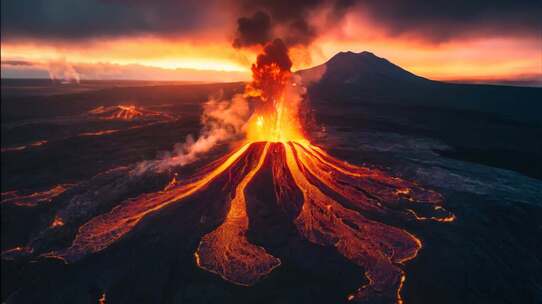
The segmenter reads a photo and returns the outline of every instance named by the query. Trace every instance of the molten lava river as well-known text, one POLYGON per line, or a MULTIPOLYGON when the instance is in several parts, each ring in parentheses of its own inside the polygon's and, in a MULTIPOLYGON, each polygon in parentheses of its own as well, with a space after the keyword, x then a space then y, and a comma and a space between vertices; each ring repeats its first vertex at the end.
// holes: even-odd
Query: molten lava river
MULTIPOLYGON (((175 179, 160 192, 142 194, 135 198, 123 201, 107 212, 92 218, 81 225, 71 245, 66 248, 46 250, 40 248, 38 255, 59 258, 71 264, 90 254, 104 250, 134 229, 143 218, 173 204, 182 204, 190 197, 210 189, 220 188, 220 195, 227 204, 227 210, 220 225, 202 237, 194 255, 198 267, 213 273, 234 284, 252 286, 281 265, 281 260, 271 254, 264 248, 250 242, 247 235, 251 226, 247 205, 253 198, 245 191, 262 171, 271 172, 271 184, 259 186, 274 190, 274 198, 269 200, 278 206, 291 221, 300 237, 313 244, 332 248, 345 258, 362 269, 368 282, 344 297, 349 300, 363 302, 403 303, 399 292, 406 277, 401 265, 415 257, 422 246, 422 242, 409 232, 385 223, 406 220, 448 222, 455 217, 442 207, 442 197, 436 192, 422 188, 415 183, 391 176, 380 170, 355 165, 336 159, 320 147, 313 145, 303 132, 302 123, 299 118, 301 89, 290 70, 291 63, 285 46, 279 41, 275 41, 266 47, 252 68, 253 80, 245 89, 244 97, 254 104, 254 111, 245 128, 246 138, 234 151, 197 172, 191 178, 175 179)), ((3 253, 4 259, 23 254, 30 255, 37 254, 31 241, 26 247, 19 247, 3 253)), ((61 229, 66 219, 58 213, 49 229, 61 229)))

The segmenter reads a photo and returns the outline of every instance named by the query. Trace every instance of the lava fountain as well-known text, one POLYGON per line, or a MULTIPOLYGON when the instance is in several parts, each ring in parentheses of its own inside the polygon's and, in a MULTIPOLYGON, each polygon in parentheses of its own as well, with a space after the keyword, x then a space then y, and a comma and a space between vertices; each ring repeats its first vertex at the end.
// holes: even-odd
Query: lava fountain
MULTIPOLYGON (((252 286, 281 265, 281 260, 271 254, 264 248, 250 242, 247 235, 251 225, 246 203, 252 199, 245 191, 260 171, 269 170, 272 174, 272 184, 262 186, 274 189, 275 201, 291 220, 300 236, 313 244, 333 248, 348 260, 364 269, 368 283, 344 297, 349 300, 402 303, 400 291, 405 275, 400 265, 416 256, 422 246, 421 241, 409 232, 386 223, 385 219, 402 220, 415 220, 452 221, 455 217, 442 207, 442 198, 438 193, 423 188, 412 182, 388 175, 382 171, 350 164, 334 158, 323 149, 312 144, 304 134, 299 116, 300 106, 300 87, 290 69, 292 65, 287 48, 279 39, 267 44, 252 67, 253 81, 247 85, 244 94, 254 107, 254 111, 246 125, 246 139, 236 150, 202 169, 190 178, 173 181, 160 192, 143 194, 122 202, 108 212, 95 216, 81 225, 71 245, 66 248, 35 251, 37 240, 22 248, 3 253, 5 259, 21 253, 60 258, 71 264, 90 254, 104 250, 133 230, 143 218, 173 204, 181 204, 190 197, 209 190, 212 184, 222 183, 220 196, 228 203, 227 213, 217 228, 202 237, 194 255, 198 267, 213 273, 234 284, 252 286)), ((57 214, 54 221, 69 224, 70 220, 62 214, 57 214)), ((62 229, 63 225, 52 224, 48 229, 62 229)))

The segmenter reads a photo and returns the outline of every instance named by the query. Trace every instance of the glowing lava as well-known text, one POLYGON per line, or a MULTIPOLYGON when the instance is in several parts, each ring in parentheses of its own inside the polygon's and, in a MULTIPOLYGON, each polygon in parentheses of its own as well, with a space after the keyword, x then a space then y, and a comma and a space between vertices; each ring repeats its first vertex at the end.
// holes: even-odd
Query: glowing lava
MULTIPOLYGON (((266 185, 275 191, 274 200, 284 212, 292 210, 286 217, 291 219, 301 237, 314 244, 333 248, 352 263, 362 267, 369 282, 345 297, 349 300, 401 303, 400 290, 405 279, 401 265, 416 256, 422 246, 421 241, 407 231, 384 223, 389 221, 418 220, 451 221, 455 218, 441 206, 442 198, 438 193, 422 188, 414 183, 390 176, 381 171, 349 164, 332 157, 322 149, 314 145, 304 136, 298 116, 302 90, 290 72, 291 64, 286 48, 279 39, 267 46, 252 68, 254 81, 246 87, 245 97, 253 101, 256 106, 246 128, 247 139, 237 150, 196 173, 192 178, 178 180, 176 176, 163 190, 123 201, 110 211, 96 216, 80 226, 71 246, 64 248, 51 248, 36 253, 32 241, 24 248, 8 253, 9 258, 20 252, 63 259, 67 262, 75 262, 88 255, 105 249, 132 231, 146 216, 173 204, 181 204, 191 197, 212 189, 220 189, 221 193, 215 196, 217 201, 224 200, 229 208, 221 224, 214 230, 203 236, 194 255, 198 266, 232 283, 247 286, 253 285, 281 265, 281 260, 267 252, 265 248, 251 243, 247 237, 251 225, 246 206, 253 197, 247 195, 247 189, 261 170, 272 171, 273 185, 266 185)), ((48 229, 64 229, 71 219, 56 217, 48 229)), ((46 234, 41 233, 41 248, 46 234)))
POLYGON ((5 192, 1 194, 1 204, 13 204, 19 206, 29 207, 33 207, 43 203, 48 203, 66 191, 71 185, 65 184, 63 185, 58 185, 48 190, 41 192, 37 192, 29 194, 20 194, 16 191, 5 192))
POLYGON ((266 46, 262 54, 257 57, 257 62, 252 66, 253 80, 245 89, 245 96, 256 104, 255 111, 248 123, 247 134, 247 140, 251 142, 264 141, 273 142, 306 141, 298 116, 302 93, 304 89, 296 83, 294 77, 290 71, 292 63, 288 55, 288 50, 281 40, 276 40, 266 46))
POLYGON ((102 106, 98 107, 89 111, 87 115, 94 117, 105 120, 120 120, 129 121, 133 120, 142 119, 170 118, 169 114, 158 112, 153 111, 132 105, 117 105, 108 107, 102 106))
POLYGON ((280 260, 267 253, 264 248, 252 244, 248 241, 246 236, 249 226, 246 207, 245 189, 254 176, 261 168, 266 158, 270 143, 266 143, 257 161, 236 188, 234 198, 232 199, 230 209, 223 224, 212 232, 204 236, 195 254, 197 265, 202 268, 217 274, 229 281, 243 285, 251 285, 265 275, 280 265, 280 260))

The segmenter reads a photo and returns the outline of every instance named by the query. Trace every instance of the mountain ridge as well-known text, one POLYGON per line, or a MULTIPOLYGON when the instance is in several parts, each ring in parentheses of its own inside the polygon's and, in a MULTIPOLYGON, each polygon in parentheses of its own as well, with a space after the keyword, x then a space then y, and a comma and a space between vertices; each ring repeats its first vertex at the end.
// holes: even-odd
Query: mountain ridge
POLYGON ((396 81, 407 82, 411 84, 424 82, 436 82, 410 72, 382 57, 379 57, 373 53, 368 51, 364 51, 357 53, 350 51, 344 51, 336 54, 323 64, 310 68, 295 72, 310 83, 321 80, 338 84, 342 83, 349 84, 375 82, 373 85, 377 84, 382 81, 396 81))

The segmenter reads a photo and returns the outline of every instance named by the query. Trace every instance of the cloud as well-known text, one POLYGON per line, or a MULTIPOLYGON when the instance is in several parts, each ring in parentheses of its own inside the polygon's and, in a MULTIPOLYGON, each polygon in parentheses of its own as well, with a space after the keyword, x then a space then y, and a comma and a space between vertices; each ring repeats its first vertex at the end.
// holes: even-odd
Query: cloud
POLYGON ((343 17, 349 7, 354 4, 354 0, 305 0, 293 1, 277 0, 273 1, 265 0, 242 0, 238 1, 241 17, 237 19, 237 26, 236 39, 233 46, 239 47, 259 44, 263 45, 268 42, 276 38, 281 38, 287 45, 308 46, 318 35, 319 29, 337 21, 343 17), (325 11, 326 16, 325 21, 326 24, 314 24, 311 19, 311 15, 317 11, 325 11))
POLYGON ((1 62, 2 66, 33 66, 36 64, 34 63, 29 61, 23 60, 2 60, 1 62))
POLYGON ((36 78, 40 79, 49 78, 49 74, 47 68, 41 64, 29 61, 24 60, 12 59, 1 60, 1 75, 2 79, 11 78, 36 78))
POLYGON ((249 17, 242 17, 238 19, 238 24, 236 37, 232 45, 236 48, 239 48, 247 46, 259 45, 263 45, 267 42, 271 40, 271 23, 269 15, 261 11, 258 11, 249 17))
POLYGON ((138 35, 149 35, 195 39, 205 34, 220 37, 232 35, 238 26, 236 37, 240 44, 262 43, 260 33, 270 40, 281 37, 288 45, 308 45, 323 31, 335 27, 345 14, 355 15, 370 19, 392 36, 407 34, 416 35, 429 41, 439 42, 469 35, 539 35, 542 17, 542 2, 534 0, 507 0, 483 1, 461 0, 456 1, 392 0, 383 1, 367 0, 210 0, 156 0, 152 1, 136 0, 28 0, 22 1, 6 0, 1 2, 1 20, 2 40, 24 38, 75 40, 138 35), (320 12, 325 12, 325 18, 316 23, 313 17, 320 12))
POLYGON ((24 37, 37 38, 66 39, 82 39, 147 34, 155 34, 171 36, 207 30, 217 30, 216 25, 225 22, 216 11, 219 7, 220 1, 211 0, 207 1, 187 0, 180 1, 170 0, 145 1, 141 0, 130 1, 126 0, 29 0, 21 1, 7 0, 1 2, 1 21, 2 39, 8 39, 24 37))
POLYGON ((539 36, 542 23, 542 2, 534 0, 519 0, 471 1, 467 0, 455 1, 438 0, 434 1, 414 0, 390 0, 386 1, 357 1, 356 6, 350 13, 354 15, 363 15, 384 29, 390 36, 413 35, 428 41, 439 42, 471 36, 482 36, 486 35, 503 36, 539 36))

